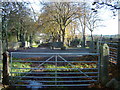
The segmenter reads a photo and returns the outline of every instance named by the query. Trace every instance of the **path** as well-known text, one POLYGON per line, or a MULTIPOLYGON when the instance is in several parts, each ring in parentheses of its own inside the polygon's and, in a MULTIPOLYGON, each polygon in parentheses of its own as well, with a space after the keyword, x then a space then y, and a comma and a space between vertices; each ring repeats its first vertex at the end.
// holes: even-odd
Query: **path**
POLYGON ((89 51, 89 49, 77 48, 79 49, 70 48, 65 50, 57 49, 52 50, 52 49, 47 48, 43 47, 38 47, 40 48, 33 48, 21 50, 17 50, 16 52, 33 52, 46 53, 46 52, 49 53, 47 52, 52 53, 88 53, 89 51))
MULTIPOLYGON (((41 47, 43 48, 32 48, 24 50, 18 50, 14 52, 22 52, 35 53, 89 53, 89 49, 81 49, 83 48, 79 49, 65 49, 67 50, 56 49, 52 50, 52 49, 41 47)), ((30 54, 24 55, 26 54, 16 54, 12 55, 13 57, 18 58, 23 58, 36 57, 47 57, 48 55, 43 55, 37 54, 33 55, 32 53, 32 55, 30 54)), ((50 56, 51 55, 49 55, 49 56, 50 56)))

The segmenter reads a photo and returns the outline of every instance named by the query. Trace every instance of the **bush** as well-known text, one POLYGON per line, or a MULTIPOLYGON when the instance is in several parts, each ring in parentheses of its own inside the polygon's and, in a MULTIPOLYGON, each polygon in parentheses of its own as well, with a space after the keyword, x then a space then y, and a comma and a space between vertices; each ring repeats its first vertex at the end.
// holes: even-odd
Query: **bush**
POLYGON ((66 47, 64 46, 60 48, 62 49, 60 50, 66 50, 66 47))
POLYGON ((38 46, 39 47, 50 47, 51 45, 51 43, 43 43, 38 46))
POLYGON ((77 47, 79 45, 80 41, 80 39, 73 39, 70 43, 71 46, 73 47, 77 47))

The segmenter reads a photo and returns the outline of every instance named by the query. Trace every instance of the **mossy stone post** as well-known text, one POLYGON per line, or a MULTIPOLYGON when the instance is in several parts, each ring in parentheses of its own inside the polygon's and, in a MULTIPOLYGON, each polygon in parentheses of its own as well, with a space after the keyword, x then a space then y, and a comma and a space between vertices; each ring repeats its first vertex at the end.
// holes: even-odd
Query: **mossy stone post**
POLYGON ((109 48, 107 44, 103 44, 103 46, 101 46, 101 60, 100 64, 101 62, 100 71, 100 81, 102 85, 106 85, 106 84, 108 81, 108 69, 109 55, 109 48))
POLYGON ((9 57, 8 52, 4 52, 3 55, 3 77, 2 84, 5 85, 9 85, 9 57))

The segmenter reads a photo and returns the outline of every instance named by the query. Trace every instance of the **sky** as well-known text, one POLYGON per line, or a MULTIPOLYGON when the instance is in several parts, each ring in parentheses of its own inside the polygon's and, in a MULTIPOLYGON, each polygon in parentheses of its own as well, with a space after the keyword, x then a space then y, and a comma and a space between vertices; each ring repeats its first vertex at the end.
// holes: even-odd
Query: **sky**
MULTIPOLYGON (((104 27, 100 27, 93 31, 93 34, 99 35, 103 34, 101 35, 113 35, 118 34, 118 14, 117 16, 113 16, 113 14, 110 10, 103 8, 98 10, 100 18, 104 21, 101 22, 102 25, 103 23, 104 27)), ((34 0, 33 2, 35 3, 31 6, 33 6, 35 10, 40 11, 38 10, 42 7, 39 5, 40 4, 35 2, 40 1, 42 0, 34 0)), ((91 3, 91 6, 93 1, 94 0, 86 0, 90 2, 88 3, 91 3)), ((90 31, 88 30, 87 29, 86 34, 90 34, 90 31)), ((50 0, 53 1, 57 1, 55 2, 60 1, 62 1, 60 0, 50 0)), ((61 0, 63 1, 65 1, 65 0, 61 0)), ((79 0, 76 1, 79 2, 79 0)), ((46 1, 48 0, 43 0, 46 1)))
MULTIPOLYGON (((93 31, 93 34, 102 35, 100 34, 105 35, 113 35, 118 34, 118 15, 114 17, 111 11, 103 8, 101 9, 98 10, 98 11, 100 15, 99 15, 102 20, 103 20, 101 24, 102 24, 106 27, 100 27, 93 31)), ((45 2, 46 1, 47 3, 48 0, 5 0, 8 1, 28 1, 32 3, 31 5, 34 9, 35 11, 39 13, 39 11, 42 7, 42 5, 40 5, 40 1, 44 1, 45 2)), ((51 2, 54 2, 52 1, 56 2, 63 1, 61 2, 69 1, 73 1, 71 0, 49 0, 51 2)), ((95 0, 84 0, 82 1, 86 1, 89 2, 92 6, 92 2, 95 0)), ((76 2, 80 2, 82 0, 73 0, 76 2)), ((89 29, 88 31, 86 31, 87 34, 91 34, 90 33, 89 29)))
MULTIPOLYGON (((94 31, 93 33, 96 34, 111 35, 118 34, 118 15, 114 16, 112 15, 114 14, 110 11, 108 10, 103 9, 99 10, 100 12, 100 18, 104 20, 100 23, 106 26, 102 27, 101 27, 94 31)), ((117 12, 117 11, 116 10, 116 12, 117 12)))

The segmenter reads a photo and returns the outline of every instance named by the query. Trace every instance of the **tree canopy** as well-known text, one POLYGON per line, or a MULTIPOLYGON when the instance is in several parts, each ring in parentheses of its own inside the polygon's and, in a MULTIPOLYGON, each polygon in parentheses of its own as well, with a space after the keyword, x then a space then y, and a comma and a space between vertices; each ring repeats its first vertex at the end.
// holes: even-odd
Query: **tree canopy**
POLYGON ((31 13, 31 11, 29 7, 28 8, 28 3, 24 2, 2 2, 2 41, 5 47, 6 50, 8 46, 8 41, 12 40, 11 38, 15 39, 14 40, 14 42, 19 41, 23 42, 21 43, 24 44, 25 40, 28 40, 28 38, 31 34, 33 30, 34 22, 30 15, 31 13))
POLYGON ((59 28, 56 28, 57 34, 58 32, 61 37, 58 39, 63 42, 65 41, 65 39, 66 27, 77 18, 78 18, 78 14, 81 14, 81 8, 78 4, 63 2, 65 3, 54 3, 44 4, 44 7, 43 7, 41 15, 39 17, 39 21, 38 21, 40 25, 45 29, 43 30, 48 30, 46 27, 46 25, 51 24, 49 25, 53 24, 51 25, 55 25, 59 28))

